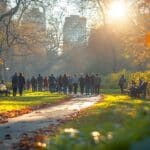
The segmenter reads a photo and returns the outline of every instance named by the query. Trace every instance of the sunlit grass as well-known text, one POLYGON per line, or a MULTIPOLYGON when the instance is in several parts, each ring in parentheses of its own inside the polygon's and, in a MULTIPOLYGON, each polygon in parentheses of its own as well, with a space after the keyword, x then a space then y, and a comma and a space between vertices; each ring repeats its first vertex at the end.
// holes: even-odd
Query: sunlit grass
POLYGON ((24 95, 20 97, 20 96, 15 97, 9 96, 11 97, 2 97, 1 95, 0 100, 0 113, 3 112, 14 110, 18 110, 23 108, 37 105, 48 103, 54 103, 54 102, 62 100, 64 97, 65 99, 65 95, 57 93, 43 92, 25 92, 25 94, 24 95))
POLYGON ((61 150, 66 149, 64 150, 69 150, 70 146, 74 150, 85 150, 83 149, 93 150, 91 149, 98 150, 100 149, 105 150, 114 150, 118 149, 125 150, 129 149, 131 145, 137 141, 141 140, 150 136, 150 100, 134 99, 126 95, 117 94, 117 90, 113 91, 114 90, 103 90, 103 98, 102 100, 86 110, 82 113, 76 118, 64 125, 60 128, 60 132, 54 138, 53 142, 50 142, 50 147, 54 149, 60 150, 58 147, 63 147, 61 150), (67 137, 62 136, 64 128, 73 128, 78 130, 82 134, 76 139, 71 139, 67 137), (91 139, 91 134, 93 131, 100 132, 99 143, 93 143, 91 139))

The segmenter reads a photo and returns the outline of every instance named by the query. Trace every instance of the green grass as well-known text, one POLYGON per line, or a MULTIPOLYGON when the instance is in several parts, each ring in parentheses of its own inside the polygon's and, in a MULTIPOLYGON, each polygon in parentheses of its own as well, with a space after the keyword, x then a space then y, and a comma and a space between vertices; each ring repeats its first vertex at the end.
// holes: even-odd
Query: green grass
POLYGON ((5 112, 13 110, 17 110, 28 107, 42 104, 49 103, 53 103, 59 101, 60 101, 67 96, 65 96, 65 95, 57 93, 43 92, 25 92, 23 96, 11 97, 13 96, 7 97, 2 97, 1 95, 0 100, 0 113, 3 112, 5 112))
POLYGON ((93 106, 82 113, 78 118, 74 119, 61 127, 59 133, 55 137, 51 138, 49 144, 52 150, 68 150, 70 149, 75 150, 114 150, 125 150, 129 149, 132 144, 145 138, 150 137, 150 100, 133 99, 126 95, 119 95, 117 90, 103 90, 103 99, 99 102, 93 106), (72 128, 76 129, 80 132, 74 137, 71 136, 71 133, 67 134, 63 132, 65 128, 72 128), (97 131, 101 134, 98 138, 99 140, 97 143, 91 135, 92 131, 97 131))

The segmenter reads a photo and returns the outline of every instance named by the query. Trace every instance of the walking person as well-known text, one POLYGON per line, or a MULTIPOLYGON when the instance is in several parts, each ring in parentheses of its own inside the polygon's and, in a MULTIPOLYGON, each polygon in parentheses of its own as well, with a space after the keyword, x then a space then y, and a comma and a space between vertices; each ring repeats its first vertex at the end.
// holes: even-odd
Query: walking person
POLYGON ((38 78, 37 79, 38 91, 42 91, 43 87, 43 77, 39 74, 38 78))
POLYGON ((91 95, 95 93, 95 75, 93 73, 90 77, 90 83, 91 95))
POLYGON ((80 91, 83 96, 84 93, 85 81, 85 80, 82 74, 81 77, 79 79, 80 91))
POLYGON ((64 94, 67 94, 68 81, 67 75, 65 73, 64 76, 62 78, 63 91, 64 94))
POLYGON ((60 75, 57 80, 58 88, 58 92, 62 92, 62 75, 60 75))
POLYGON ((88 74, 86 74, 85 79, 85 89, 86 95, 89 95, 90 89, 90 78, 88 74))
POLYGON ((33 92, 37 91, 37 80, 33 75, 31 79, 32 92, 33 92))
POLYGON ((48 79, 46 75, 43 81, 44 85, 44 90, 47 91, 48 89, 48 79))
POLYGON ((73 79, 70 75, 68 78, 68 88, 69 94, 72 94, 73 88, 73 79))
POLYGON ((15 72, 15 73, 12 77, 12 86, 13 92, 13 96, 16 96, 17 92, 18 83, 18 79, 17 72, 15 72))
POLYGON ((53 93, 54 91, 55 93, 56 87, 56 79, 52 73, 50 77, 49 75, 49 81, 48 79, 49 85, 49 91, 53 93))
POLYGON ((95 94, 100 94, 101 81, 101 77, 97 74, 96 73, 95 82, 95 94))
POLYGON ((23 93, 23 89, 25 88, 25 79, 22 74, 21 72, 18 77, 18 84, 19 94, 21 97, 23 93))
POLYGON ((76 74, 75 74, 73 78, 73 90, 74 94, 77 94, 78 84, 79 80, 76 74))
POLYGON ((26 84, 26 89, 29 90, 30 90, 30 79, 27 79, 26 84))
POLYGON ((119 80, 119 83, 118 84, 120 88, 121 94, 123 94, 123 91, 125 86, 126 80, 124 76, 125 75, 122 75, 119 80))

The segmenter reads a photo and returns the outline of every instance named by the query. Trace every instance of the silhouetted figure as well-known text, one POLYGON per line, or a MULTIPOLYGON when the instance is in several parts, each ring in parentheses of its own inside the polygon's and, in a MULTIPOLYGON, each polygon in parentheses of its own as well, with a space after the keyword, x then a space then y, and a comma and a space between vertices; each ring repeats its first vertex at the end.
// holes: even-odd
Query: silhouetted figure
POLYGON ((27 79, 26 82, 26 89, 29 90, 30 88, 30 79, 27 79))
POLYGON ((141 79, 139 79, 138 90, 138 97, 140 97, 140 94, 142 98, 145 98, 146 97, 147 83, 148 82, 146 82, 141 79))
POLYGON ((123 93, 123 91, 125 86, 126 80, 124 76, 125 75, 122 75, 119 80, 119 83, 118 84, 120 88, 121 92, 122 95, 123 93))
POLYGON ((39 73, 39 75, 37 79, 38 89, 38 91, 42 91, 43 87, 43 78, 39 73))
POLYGON ((73 78, 73 90, 74 94, 77 94, 78 84, 79 80, 76 74, 75 74, 73 78))
POLYGON ((16 72, 12 77, 12 84, 13 96, 16 96, 17 92, 18 82, 18 77, 16 72))
POLYGON ((89 95, 90 89, 90 76, 89 78, 88 73, 85 77, 85 89, 86 95, 89 95))
POLYGON ((62 76, 60 75, 57 80, 58 90, 60 92, 62 92, 62 87, 63 85, 62 80, 62 76))
POLYGON ((21 72, 18 77, 18 83, 19 95, 22 96, 24 87, 25 87, 25 79, 22 74, 21 72))
POLYGON ((32 75, 31 82, 32 90, 33 92, 37 91, 37 79, 33 76, 32 75))
POLYGON ((91 94, 94 94, 95 92, 95 75, 93 73, 90 77, 90 88, 91 94))
POLYGON ((50 92, 53 92, 51 93, 55 92, 56 88, 56 79, 52 73, 50 77, 49 75, 49 81, 48 79, 49 84, 49 88, 50 92))
POLYGON ((44 90, 48 90, 48 78, 46 76, 43 81, 44 83, 44 90))
POLYGON ((132 79, 129 89, 130 92, 129 93, 130 96, 135 98, 138 97, 138 87, 136 85, 135 81, 133 80, 132 79))
POLYGON ((67 75, 65 73, 64 76, 62 78, 63 91, 64 94, 67 94, 68 81, 67 75))
POLYGON ((81 94, 84 94, 85 81, 84 77, 81 75, 81 77, 79 79, 80 90, 81 94))
POLYGON ((70 75, 68 78, 68 90, 70 94, 72 93, 73 89, 73 79, 70 75))
POLYGON ((101 77, 97 74, 96 73, 95 82, 95 94, 100 94, 101 81, 101 77))
POLYGON ((146 98, 146 94, 148 82, 144 82, 142 86, 142 98, 146 99, 144 98, 146 98))

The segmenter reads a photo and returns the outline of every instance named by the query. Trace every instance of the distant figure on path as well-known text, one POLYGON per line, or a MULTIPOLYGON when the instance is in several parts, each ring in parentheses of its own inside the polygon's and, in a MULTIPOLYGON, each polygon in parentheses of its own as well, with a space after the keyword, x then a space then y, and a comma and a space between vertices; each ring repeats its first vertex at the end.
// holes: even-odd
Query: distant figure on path
POLYGON ((73 80, 72 76, 69 76, 68 79, 68 88, 69 94, 72 94, 73 88, 73 80))
POLYGON ((100 94, 101 82, 101 77, 97 74, 96 73, 95 82, 95 94, 100 94))
POLYGON ((46 90, 47 92, 48 88, 48 79, 46 75, 43 82, 44 82, 44 90, 46 90))
POLYGON ((38 89, 38 91, 42 91, 43 87, 43 78, 39 73, 39 75, 37 79, 38 89))
POLYGON ((62 83, 63 85, 62 80, 62 76, 60 75, 57 80, 58 92, 62 92, 62 85, 63 87, 62 83))
POLYGON ((49 81, 48 79, 49 84, 49 88, 50 92, 53 92, 51 93, 55 92, 56 88, 56 79, 52 73, 50 77, 49 75, 49 81))
POLYGON ((13 96, 16 96, 17 92, 18 83, 18 79, 17 72, 15 72, 15 73, 12 77, 12 84, 13 96))
POLYGON ((76 74, 75 74, 73 78, 73 88, 74 94, 77 94, 78 84, 79 80, 76 74))
POLYGON ((81 77, 79 79, 80 91, 83 96, 84 93, 85 81, 84 77, 81 75, 81 77))
POLYGON ((29 90, 30 88, 30 79, 27 79, 26 84, 26 89, 29 90))
POLYGON ((85 79, 85 89, 86 95, 89 95, 90 91, 90 78, 88 74, 86 74, 85 79))
POLYGON ((121 92, 122 95, 123 93, 123 91, 125 86, 126 80, 124 76, 125 75, 122 75, 119 80, 119 83, 118 84, 120 88, 121 92))
POLYGON ((64 94, 67 94, 68 81, 68 78, 66 74, 64 74, 64 76, 62 78, 63 91, 64 94))
POLYGON ((37 80, 33 75, 31 79, 32 92, 33 92, 37 91, 37 80))
POLYGON ((24 87, 25 87, 25 79, 22 74, 21 72, 18 77, 18 83, 19 95, 22 96, 24 87))

